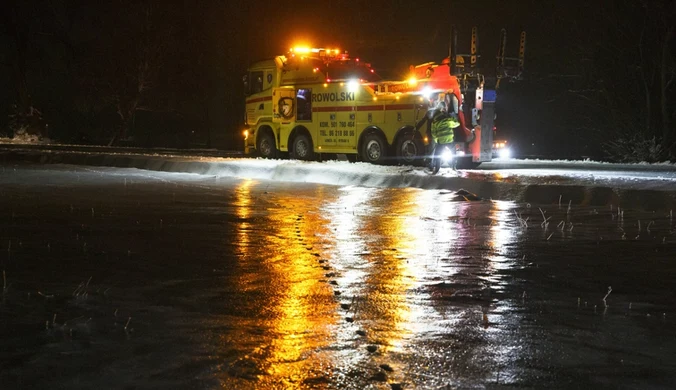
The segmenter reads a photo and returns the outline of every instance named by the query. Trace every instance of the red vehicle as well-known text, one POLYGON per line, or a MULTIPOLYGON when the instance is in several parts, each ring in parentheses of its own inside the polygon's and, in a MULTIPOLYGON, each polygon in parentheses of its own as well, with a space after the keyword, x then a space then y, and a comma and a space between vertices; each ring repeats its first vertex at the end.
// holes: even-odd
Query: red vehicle
MULTIPOLYGON (((456 156, 458 156, 458 166, 474 167, 495 157, 507 157, 507 140, 494 140, 495 128, 494 124, 496 93, 500 80, 506 78, 517 80, 522 77, 525 51, 525 32, 521 32, 519 58, 505 57, 506 32, 503 28, 498 54, 496 74, 489 79, 479 71, 477 64, 479 56, 477 52, 477 29, 473 27, 470 54, 457 54, 457 32, 452 28, 452 39, 449 49, 449 56, 443 59, 440 63, 430 62, 410 67, 410 78, 405 81, 380 83, 378 87, 381 92, 408 92, 415 91, 427 97, 431 94, 452 92, 461 104, 461 108, 458 114, 461 125, 456 131, 456 156)), ((430 145, 427 138, 425 144, 430 145)))

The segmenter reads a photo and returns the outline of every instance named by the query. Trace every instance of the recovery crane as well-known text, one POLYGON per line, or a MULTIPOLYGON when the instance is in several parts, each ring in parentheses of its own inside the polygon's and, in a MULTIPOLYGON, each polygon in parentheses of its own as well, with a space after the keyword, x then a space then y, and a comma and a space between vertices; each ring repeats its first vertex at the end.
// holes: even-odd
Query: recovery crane
MULTIPOLYGON (((507 146, 506 140, 494 140, 496 92, 502 80, 516 81, 522 79, 524 67, 526 38, 526 32, 521 32, 518 57, 506 57, 507 34, 505 29, 501 30, 499 46, 496 58, 496 72, 490 76, 483 73, 479 67, 478 40, 477 28, 473 27, 469 54, 458 54, 457 49, 457 29, 452 25, 449 46, 449 55, 439 63, 430 62, 410 67, 410 78, 406 81, 379 83, 379 92, 405 92, 416 91, 426 96, 435 93, 451 91, 462 105, 459 114, 460 126, 455 133, 457 166, 467 168, 476 167, 482 162, 488 162, 501 154, 507 146)), ((425 144, 429 146, 429 127, 424 138, 425 144)))

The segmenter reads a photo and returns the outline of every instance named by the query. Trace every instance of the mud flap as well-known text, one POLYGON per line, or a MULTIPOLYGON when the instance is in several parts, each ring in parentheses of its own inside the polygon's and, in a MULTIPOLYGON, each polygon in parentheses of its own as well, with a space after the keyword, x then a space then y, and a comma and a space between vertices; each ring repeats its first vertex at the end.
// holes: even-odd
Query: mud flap
POLYGON ((478 155, 473 152, 473 162, 490 162, 492 159, 493 135, 495 112, 496 90, 485 90, 483 94, 481 121, 481 130, 477 137, 478 144, 480 149, 478 155))

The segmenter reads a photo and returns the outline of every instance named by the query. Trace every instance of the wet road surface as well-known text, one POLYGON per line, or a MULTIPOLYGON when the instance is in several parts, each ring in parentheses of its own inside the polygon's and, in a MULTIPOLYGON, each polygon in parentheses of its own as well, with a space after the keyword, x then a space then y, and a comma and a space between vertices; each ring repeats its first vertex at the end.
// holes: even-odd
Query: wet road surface
POLYGON ((676 238, 673 193, 547 186, 512 189, 513 200, 463 202, 451 191, 287 183, 125 169, 60 166, 4 165, 0 177, 0 265, 3 271, 3 293, 0 308, 0 381, 3 389, 36 388, 100 389, 199 388, 250 389, 325 388, 348 389, 531 388, 673 388, 676 384, 676 293, 676 238))

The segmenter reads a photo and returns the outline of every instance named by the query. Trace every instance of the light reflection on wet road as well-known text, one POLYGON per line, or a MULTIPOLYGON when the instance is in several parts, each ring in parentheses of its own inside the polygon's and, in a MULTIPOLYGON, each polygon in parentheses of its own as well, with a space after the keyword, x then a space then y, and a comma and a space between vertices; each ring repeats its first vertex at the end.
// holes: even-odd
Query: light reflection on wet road
MULTIPOLYGON (((386 189, 279 183, 109 169, 24 167, 0 178, 0 209, 5 223, 1 230, 2 266, 11 282, 0 307, 0 378, 3 388, 238 388, 242 389, 301 388, 477 388, 507 386, 536 387, 671 387, 676 378, 673 288, 675 248, 672 194, 665 194, 653 211, 626 205, 635 194, 602 194, 611 202, 601 205, 592 197, 575 198, 570 209, 552 188, 523 188, 534 199, 551 195, 546 202, 459 201, 448 190, 386 189), (611 283, 614 287, 606 306, 601 299, 611 283)), ((602 191, 585 189, 584 195, 602 191)))

